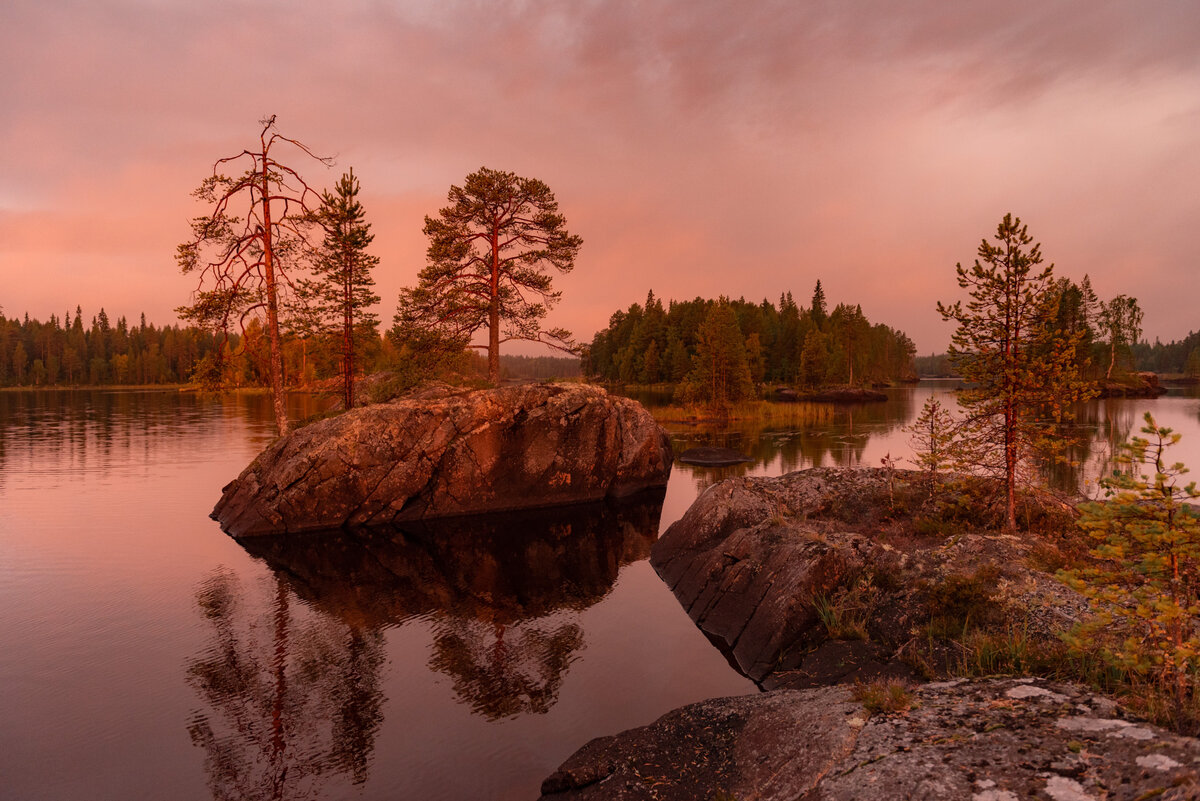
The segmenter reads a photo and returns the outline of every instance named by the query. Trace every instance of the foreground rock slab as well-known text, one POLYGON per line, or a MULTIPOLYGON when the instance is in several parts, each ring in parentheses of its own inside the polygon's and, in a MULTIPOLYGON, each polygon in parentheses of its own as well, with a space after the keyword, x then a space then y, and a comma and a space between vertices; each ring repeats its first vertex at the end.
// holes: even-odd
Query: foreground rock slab
POLYGON ((1042 798, 1064 801, 1156 799, 1175 801, 1200 798, 1200 742, 1125 717, 1111 702, 1077 686, 1030 678, 929 683, 912 691, 912 707, 902 713, 869 715, 845 687, 776 691, 761 695, 709 700, 673 711, 649 726, 593 740, 574 754, 542 784, 542 799, 707 799, 722 793, 732 798, 825 800, 898 799, 997 801, 1042 798))
POLYGON ((362 407, 307 425, 274 442, 236 479, 225 487, 212 515, 229 534, 239 537, 344 527, 364 527, 408 521, 527 508, 539 508, 629 496, 643 489, 666 486, 673 457, 667 435, 640 404, 588 385, 526 384, 487 390, 464 391, 442 386, 403 399, 362 407))

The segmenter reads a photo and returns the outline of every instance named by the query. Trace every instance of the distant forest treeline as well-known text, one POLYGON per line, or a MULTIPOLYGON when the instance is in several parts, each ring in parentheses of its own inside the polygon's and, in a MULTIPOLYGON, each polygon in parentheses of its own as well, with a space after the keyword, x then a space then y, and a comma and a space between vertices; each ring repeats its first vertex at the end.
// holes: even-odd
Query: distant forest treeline
MULTIPOLYGON (((267 386, 267 345, 261 326, 255 319, 248 324, 244 337, 233 333, 226 342, 212 332, 193 326, 157 326, 147 323, 143 314, 134 326, 121 316, 114 325, 102 308, 86 325, 81 307, 65 314, 61 320, 53 314, 46 323, 29 317, 8 319, 0 314, 0 386, 162 385, 187 383, 203 373, 221 355, 222 377, 228 387, 267 386)), ((283 339, 285 382, 291 386, 312 386, 338 375, 338 352, 333 342, 317 337, 302 337, 294 334, 283 339)), ((542 379, 579 376, 580 370, 578 358, 501 356, 502 373, 505 377, 542 379)), ((367 373, 394 365, 398 355, 389 337, 376 336, 364 346, 362 366, 367 373)), ((469 369, 486 375, 486 360, 476 355, 468 361, 469 369)))
POLYGON ((187 381, 198 361, 218 347, 218 338, 211 333, 190 327, 166 326, 161 328, 146 323, 144 314, 136 325, 130 326, 123 316, 113 325, 103 309, 85 325, 81 309, 77 306, 75 314, 66 313, 61 321, 53 314, 46 323, 25 316, 24 320, 0 318, 0 386, 43 386, 121 384, 167 384, 187 381))
MULTIPOLYGON (((912 359, 916 348, 906 334, 882 324, 869 322, 858 305, 840 304, 828 313, 824 294, 818 280, 809 308, 798 306, 790 291, 782 295, 777 306, 765 298, 760 304, 741 299, 728 301, 739 329, 752 379, 755 383, 772 382, 810 386, 886 382, 915 376, 912 359)), ((716 300, 669 301, 667 307, 650 291, 644 306, 636 303, 612 315, 607 328, 597 333, 584 355, 583 366, 587 376, 610 382, 650 384, 685 381, 697 356, 700 329, 716 300)))
MULTIPOLYGON (((1163 344, 1157 337, 1153 344, 1143 341, 1131 347, 1133 368, 1138 371, 1148 371, 1166 375, 1179 374, 1190 377, 1200 378, 1200 332, 1191 332, 1181 340, 1163 344)), ((914 358, 917 375, 924 377, 950 377, 956 375, 947 355, 943 353, 914 358)), ((1094 345, 1093 364, 1102 363, 1105 358, 1103 345, 1094 345)))

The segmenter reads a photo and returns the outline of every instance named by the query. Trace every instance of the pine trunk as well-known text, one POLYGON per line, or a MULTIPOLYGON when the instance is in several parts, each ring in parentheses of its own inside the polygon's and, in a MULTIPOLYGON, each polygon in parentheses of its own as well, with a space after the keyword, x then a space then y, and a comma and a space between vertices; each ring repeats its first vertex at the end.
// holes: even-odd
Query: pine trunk
POLYGON ((349 411, 353 406, 353 314, 352 299, 353 295, 352 276, 352 255, 345 252, 343 266, 343 357, 342 361, 343 373, 343 394, 344 408, 349 411))
POLYGON ((498 232, 494 227, 491 239, 491 253, 492 257, 489 314, 488 375, 488 381, 494 385, 499 384, 500 378, 499 349, 500 341, 500 311, 499 288, 499 237, 498 232))
POLYGON ((263 245, 264 268, 267 298, 267 330, 270 353, 270 381, 277 433, 280 437, 288 434, 289 428, 283 385, 282 357, 278 321, 277 285, 275 276, 273 257, 272 224, 270 212, 268 166, 264 153, 262 172, 263 245))

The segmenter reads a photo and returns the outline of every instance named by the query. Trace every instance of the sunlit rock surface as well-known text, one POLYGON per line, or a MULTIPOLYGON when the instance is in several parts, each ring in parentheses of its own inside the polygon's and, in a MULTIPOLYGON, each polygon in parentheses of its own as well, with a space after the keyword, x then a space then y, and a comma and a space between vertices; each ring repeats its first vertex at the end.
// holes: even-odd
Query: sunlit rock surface
POLYGON ((668 437, 641 405, 591 386, 578 384, 525 384, 473 391, 439 387, 406 398, 359 408, 305 426, 271 444, 238 478, 226 486, 212 514, 227 532, 237 537, 340 527, 374 526, 413 520, 562 505, 626 496, 646 488, 666 486, 672 459, 668 437))
POLYGON ((652 799, 668 801, 721 797, 762 800, 859 801, 863 799, 926 799, 930 801, 1016 801, 1034 798, 1079 801, 1086 799, 1194 799, 1200 797, 1200 742, 1125 717, 1112 702, 1074 685, 1037 680, 1004 678, 926 684, 912 691, 912 708, 896 714, 869 714, 846 687, 777 691, 760 695, 708 700, 672 711, 651 725, 591 741, 569 758, 542 784, 543 799, 652 799))

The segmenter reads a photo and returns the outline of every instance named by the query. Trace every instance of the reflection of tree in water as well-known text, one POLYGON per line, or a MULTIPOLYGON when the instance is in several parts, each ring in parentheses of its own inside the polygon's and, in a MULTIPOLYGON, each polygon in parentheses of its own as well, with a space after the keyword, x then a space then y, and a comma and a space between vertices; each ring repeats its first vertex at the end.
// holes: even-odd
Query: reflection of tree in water
POLYGON ((283 577, 276 574, 271 601, 260 611, 245 603, 235 574, 219 569, 198 588, 197 605, 213 629, 209 648, 187 663, 187 680, 208 710, 194 712, 188 726, 192 742, 205 750, 209 785, 214 799, 297 799, 321 797, 323 784, 339 774, 356 784, 366 781, 376 734, 382 721, 379 673, 384 661, 381 632, 302 609, 293 611, 290 591, 283 577))
POLYGON ((802 401, 785 406, 788 417, 785 424, 754 420, 736 421, 724 428, 702 425, 684 427, 677 425, 671 426, 673 445, 677 453, 692 447, 709 446, 731 448, 751 457, 751 462, 719 468, 698 467, 677 463, 675 468, 691 471, 698 491, 728 478, 742 476, 778 460, 780 473, 818 466, 861 466, 865 450, 872 437, 886 435, 905 424, 911 415, 912 397, 907 391, 893 394, 887 402, 843 405, 802 401))
POLYGON ((477 713, 492 721, 528 713, 545 714, 555 703, 568 667, 583 644, 583 632, 577 624, 568 622, 542 630, 551 617, 507 624, 460 617, 447 616, 439 621, 435 633, 430 668, 451 677, 455 693, 477 713))
POLYGON ((622 565, 646 558, 657 531, 663 496, 661 490, 618 505, 603 504, 408 524, 398 528, 243 539, 242 546, 287 576, 296 594, 327 614, 345 620, 364 621, 374 630, 423 615, 435 620, 430 668, 449 677, 456 695, 476 713, 491 719, 548 711, 555 702, 570 665, 584 645, 582 628, 574 621, 578 614, 611 592, 622 565))
POLYGON ((1135 408, 1130 403, 1120 400, 1094 400, 1074 406, 1075 420, 1061 431, 1063 450, 1059 458, 1043 462, 1040 467, 1050 487, 1061 492, 1094 495, 1098 489, 1098 481, 1112 472, 1121 444, 1127 441, 1135 426, 1135 408))

